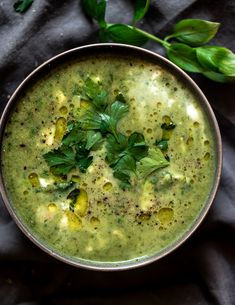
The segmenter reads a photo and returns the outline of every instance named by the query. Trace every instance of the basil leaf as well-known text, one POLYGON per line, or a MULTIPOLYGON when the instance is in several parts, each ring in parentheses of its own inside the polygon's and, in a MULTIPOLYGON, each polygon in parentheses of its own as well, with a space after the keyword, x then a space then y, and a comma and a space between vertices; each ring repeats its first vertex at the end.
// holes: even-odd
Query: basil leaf
POLYGON ((227 49, 222 47, 214 46, 204 46, 196 48, 196 53, 198 60, 203 67, 209 70, 216 71, 218 71, 218 65, 221 60, 224 57, 231 52, 227 49))
POLYGON ((135 5, 134 11, 133 22, 134 23, 140 20, 144 17, 147 12, 149 8, 150 2, 150 0, 136 0, 135 5))
POLYGON ((82 5, 84 9, 88 16, 89 16, 96 20, 99 24, 101 28, 105 28, 106 27, 105 16, 107 0, 82 0, 82 5))
POLYGON ((212 80, 218 82, 222 83, 226 83, 235 81, 235 77, 233 77, 227 76, 221 73, 212 71, 206 71, 208 72, 203 72, 203 75, 212 80))
POLYGON ((167 48, 167 55, 171 61, 177 65, 181 68, 185 70, 185 71, 198 73, 203 72, 203 68, 198 62, 195 49, 191 48, 191 47, 181 43, 174 43, 167 48))
POLYGON ((123 24, 112 24, 114 25, 109 25, 107 28, 108 33, 109 31, 110 38, 113 42, 130 44, 140 46, 145 44, 148 40, 148 38, 144 35, 136 30, 135 27, 123 24))
POLYGON ((227 76, 235 78, 235 54, 228 50, 229 51, 221 60, 218 65, 219 69, 219 71, 226 75, 227 76))
POLYGON ((25 13, 23 12, 27 11, 32 4, 33 2, 33 0, 18 0, 20 1, 16 1, 14 4, 14 8, 16 12, 25 13))
POLYGON ((212 22, 204 20, 196 19, 184 19, 179 22, 175 25, 173 34, 169 37, 173 37, 183 42, 192 46, 199 46, 204 44, 208 42, 214 37, 217 32, 220 25, 219 23, 212 22))

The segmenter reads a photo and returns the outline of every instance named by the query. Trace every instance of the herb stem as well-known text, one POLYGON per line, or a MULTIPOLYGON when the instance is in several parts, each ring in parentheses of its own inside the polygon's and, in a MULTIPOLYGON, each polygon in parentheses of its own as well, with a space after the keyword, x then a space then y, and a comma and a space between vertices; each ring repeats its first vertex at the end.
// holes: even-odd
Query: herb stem
POLYGON ((136 31, 152 40, 153 40, 159 43, 165 47, 166 47, 166 48, 170 46, 171 44, 166 41, 165 41, 161 39, 156 36, 153 35, 147 32, 135 27, 133 27, 135 30, 136 31))

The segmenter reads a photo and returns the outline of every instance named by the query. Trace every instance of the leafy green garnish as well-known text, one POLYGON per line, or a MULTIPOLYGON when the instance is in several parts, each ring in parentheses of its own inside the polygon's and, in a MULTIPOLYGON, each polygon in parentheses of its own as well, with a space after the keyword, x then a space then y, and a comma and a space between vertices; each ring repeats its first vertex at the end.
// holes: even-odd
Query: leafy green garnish
MULTIPOLYGON (((178 22, 173 29, 173 33, 162 39, 139 28, 126 24, 117 24, 107 23, 105 19, 106 1, 90 0, 83 0, 82 3, 84 8, 88 15, 98 22, 100 26, 99 36, 101 42, 106 42, 111 41, 121 43, 131 44, 141 46, 148 42, 150 39, 160 44, 166 48, 168 58, 174 63, 187 72, 200 73, 212 80, 219 82, 227 82, 235 80, 235 55, 228 48, 229 53, 220 51, 201 49, 203 45, 209 42, 216 34, 221 24, 205 20, 195 19, 185 19, 178 22), (177 41, 172 43, 168 42, 173 39, 177 41), (219 54, 219 61, 215 60, 219 54), (214 55, 209 54, 211 51, 214 55)), ((136 0, 133 19, 133 24, 142 19, 149 9, 150 0, 136 0)), ((219 47, 212 47, 215 48, 223 48, 219 47)))
POLYGON ((102 136, 100 132, 96 132, 91 130, 87 132, 87 140, 85 148, 88 150, 89 150, 95 146, 98 142, 102 140, 102 136))
POLYGON ((137 173, 140 178, 141 179, 145 179, 150 175, 157 170, 161 168, 163 168, 169 165, 169 163, 165 158, 163 154, 159 148, 150 148, 149 151, 148 156, 140 160, 140 161, 137 165, 137 173))
POLYGON ((20 1, 16 1, 14 4, 14 8, 16 12, 18 12, 23 13, 27 11, 32 4, 33 2, 33 0, 18 0, 20 1))
POLYGON ((92 130, 100 130, 102 134, 110 133, 114 135, 115 136, 117 140, 117 130, 116 132, 118 121, 128 112, 129 108, 130 107, 126 104, 116 101, 111 106, 111 107, 106 109, 105 112, 89 111, 85 114, 81 120, 81 122, 83 129, 92 130))
POLYGON ((199 64, 196 54, 196 50, 193 48, 185 44, 181 43, 175 43, 170 45, 167 49, 167 54, 170 60, 184 70, 190 72, 199 73, 204 71, 203 67, 199 64))
POLYGON ((85 140, 84 139, 86 135, 81 129, 80 124, 73 122, 69 122, 67 126, 67 129, 68 131, 64 136, 62 140, 62 144, 63 144, 67 146, 71 146, 83 140, 85 140))
POLYGON ((134 11, 133 22, 134 23, 140 20, 144 17, 147 12, 149 8, 150 2, 150 0, 136 0, 134 11))
POLYGON ((106 31, 107 35, 113 42, 130 44, 140 46, 144 45, 148 40, 148 37, 145 36, 141 33, 134 27, 129 25, 121 24, 110 24, 112 25, 107 25, 106 31))
POLYGON ((216 34, 219 28, 220 24, 218 23, 197 19, 184 19, 179 22, 175 25, 174 30, 172 35, 170 35, 170 38, 177 38, 177 40, 192 46, 200 46, 210 41, 216 34))
POLYGON ((163 139, 159 141, 156 141, 156 145, 160 150, 165 151, 168 149, 168 140, 163 139))
POLYGON ((63 145, 57 149, 55 149, 43 155, 43 156, 47 163, 50 167, 52 172, 57 175, 64 175, 68 174, 71 170, 77 167, 79 168, 81 172, 85 172, 92 162, 93 157, 89 155, 89 150, 86 149, 86 142, 80 142, 74 148, 63 145))
POLYGON ((98 22, 101 27, 105 27, 106 24, 105 19, 106 3, 108 2, 105 0, 82 0, 82 4, 85 11, 89 16, 93 18, 98 22))
POLYGON ((43 156, 47 163, 51 168, 52 172, 58 175, 65 175, 69 173, 72 169, 76 167, 76 162, 75 155, 76 155, 72 148, 68 147, 63 147, 63 146, 59 148, 49 152, 43 155, 43 156))
POLYGON ((124 135, 118 132, 117 139, 112 135, 107 136, 107 146, 106 144, 107 155, 106 157, 107 161, 114 171, 114 176, 120 180, 118 177, 125 177, 124 180, 130 184, 130 173, 136 171, 136 162, 147 156, 148 152, 148 147, 145 142, 143 135, 136 132, 132 134, 128 138, 124 135))

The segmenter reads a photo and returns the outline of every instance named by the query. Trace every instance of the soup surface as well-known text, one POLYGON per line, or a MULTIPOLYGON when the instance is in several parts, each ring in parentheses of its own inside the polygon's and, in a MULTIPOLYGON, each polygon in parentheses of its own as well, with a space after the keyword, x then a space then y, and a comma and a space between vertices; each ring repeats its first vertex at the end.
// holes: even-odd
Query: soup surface
POLYGON ((213 183, 215 170, 215 143, 205 115, 195 97, 186 87, 167 71, 159 66, 150 62, 126 57, 118 58, 111 56, 88 58, 62 65, 37 82, 21 96, 11 115, 6 127, 3 142, 2 167, 6 189, 12 205, 26 227, 42 242, 55 251, 69 257, 101 262, 116 262, 141 258, 159 252, 177 240, 188 230, 199 214, 207 199, 213 183))

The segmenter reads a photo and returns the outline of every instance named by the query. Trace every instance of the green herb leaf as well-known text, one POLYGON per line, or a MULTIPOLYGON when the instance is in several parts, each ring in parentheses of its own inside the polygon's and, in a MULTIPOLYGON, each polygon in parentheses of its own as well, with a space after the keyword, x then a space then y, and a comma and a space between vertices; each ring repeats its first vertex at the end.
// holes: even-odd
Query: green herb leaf
POLYGON ((184 19, 179 22, 175 25, 173 34, 169 37, 173 37, 189 45, 194 46, 200 46, 208 42, 214 37, 217 32, 220 25, 219 23, 212 22, 204 20, 196 19, 184 19))
POLYGON ((85 173, 88 167, 92 164, 93 158, 94 157, 90 156, 88 157, 80 158, 75 161, 77 161, 77 165, 79 169, 82 173, 85 173))
POLYGON ((89 152, 91 152, 87 149, 86 148, 86 144, 88 143, 84 142, 86 141, 78 143, 75 147, 76 153, 75 158, 76 162, 76 166, 78 166, 79 170, 83 173, 85 173, 88 167, 91 165, 93 158, 91 155, 89 158, 89 152))
POLYGON ((107 154, 106 158, 108 162, 113 169, 115 174, 114 176, 125 184, 130 184, 130 172, 136 172, 136 162, 140 160, 145 157, 148 153, 148 147, 145 143, 143 135, 139 134, 140 133, 135 132, 128 138, 120 133, 117 134, 117 139, 112 135, 107 136, 107 144, 106 148, 107 150, 107 154), (123 182, 121 177, 125 177, 124 178, 123 182))
POLYGON ((148 147, 145 143, 145 140, 143 135, 139 133, 135 132, 136 133, 131 134, 128 140, 128 147, 127 149, 129 154, 137 161, 138 161, 148 155, 148 147))
POLYGON ((74 168, 76 167, 75 153, 74 152, 72 148, 63 146, 58 149, 53 150, 43 155, 44 158, 47 163, 51 168, 53 172, 54 173, 58 175, 65 175, 74 168))
POLYGON ((67 146, 71 146, 75 144, 84 140, 85 136, 85 132, 81 130, 80 124, 73 122, 69 122, 67 126, 67 129, 68 131, 64 136, 62 140, 62 144, 66 145, 67 146))
POLYGON ((88 110, 85 114, 81 119, 80 122, 83 129, 88 130, 100 130, 100 126, 101 126, 102 119, 99 113, 94 111, 88 110))
POLYGON ((151 148, 150 147, 148 156, 142 159, 137 165, 137 171, 138 175, 141 179, 145 179, 150 175, 157 170, 161 168, 163 168, 169 165, 169 163, 165 158, 160 149, 156 148, 157 149, 151 148))
POLYGON ((88 131, 87 134, 87 140, 85 148, 88 150, 92 149, 102 138, 102 136, 100 132, 90 131, 88 131))
POLYGON ((136 162, 134 158, 130 155, 129 154, 125 154, 125 155, 121 157, 115 165, 114 168, 115 171, 123 172, 124 173, 128 173, 129 171, 134 172, 135 172, 136 168, 136 162))
POLYGON ((113 42, 130 44, 140 46, 144 45, 148 40, 148 38, 142 33, 135 29, 136 28, 125 24, 113 24, 107 26, 107 31, 109 32, 110 38, 113 42))
POLYGON ((77 167, 79 168, 81 172, 85 172, 92 162, 93 157, 91 155, 89 158, 89 150, 86 149, 86 142, 81 142, 76 145, 74 150, 72 147, 68 147, 64 145, 57 149, 55 149, 43 155, 44 158, 49 166, 50 166, 53 173, 59 175, 64 175, 68 174, 71 170, 77 167))
POLYGON ((149 8, 150 2, 150 0, 136 0, 135 5, 134 11, 133 22, 134 23, 140 20, 144 17, 147 12, 149 8))
POLYGON ((226 75, 227 76, 232 77, 234 80, 235 76, 235 54, 230 51, 230 52, 225 55, 221 60, 218 65, 219 69, 219 71, 226 75))
POLYGON ((168 140, 159 140, 161 141, 156 141, 156 145, 160 150, 165 151, 168 149, 168 140))
POLYGON ((218 72, 210 71, 206 71, 208 72, 204 72, 203 75, 212 80, 217 82, 224 83, 233 82, 235 79, 234 77, 230 77, 218 72))
POLYGON ((16 1, 14 4, 14 8, 16 12, 18 12, 23 13, 27 11, 32 4, 33 2, 33 0, 18 0, 20 1, 16 1))
POLYGON ((204 46, 196 48, 196 53, 198 60, 203 67, 209 70, 215 71, 218 72, 218 65, 222 58, 223 58, 228 54, 231 52, 227 49, 222 47, 214 46, 204 46))
POLYGON ((114 171, 113 175, 115 178, 120 180, 121 181, 120 186, 123 189, 129 189, 131 185, 130 182, 130 175, 129 175, 126 173, 118 171, 114 171))
POLYGON ((82 5, 84 9, 87 14, 98 22, 101 28, 105 28, 106 27, 105 16, 107 0, 82 0, 82 5))
POLYGON ((170 60, 181 68, 185 70, 185 71, 198 73, 204 71, 203 67, 200 65, 197 58, 195 49, 191 48, 191 47, 181 43, 174 43, 167 48, 167 54, 170 60))
POLYGON ((91 100, 92 100, 100 93, 101 89, 100 85, 95 82, 89 77, 87 77, 84 82, 84 85, 82 89, 85 95, 91 100))

